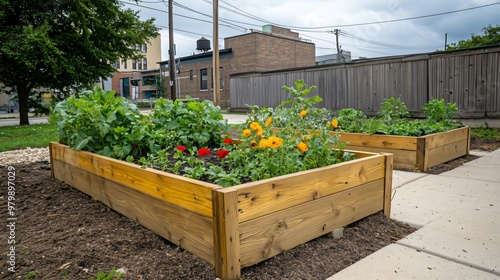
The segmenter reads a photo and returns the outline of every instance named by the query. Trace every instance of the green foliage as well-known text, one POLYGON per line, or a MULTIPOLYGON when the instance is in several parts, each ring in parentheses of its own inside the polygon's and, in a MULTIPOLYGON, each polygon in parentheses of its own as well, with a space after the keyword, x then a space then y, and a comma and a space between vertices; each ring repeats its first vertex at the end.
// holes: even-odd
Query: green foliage
POLYGON ((168 99, 160 99, 156 102, 154 111, 152 115, 152 121, 156 128, 161 128, 160 132, 167 131, 171 136, 164 139, 165 141, 160 142, 162 146, 168 146, 183 145, 189 148, 196 147, 203 147, 217 145, 222 141, 221 133, 227 134, 227 121, 223 118, 220 107, 216 106, 211 101, 196 101, 188 97, 188 102, 186 103, 181 100, 172 101, 168 99))
POLYGON ((316 108, 315 106, 323 100, 318 96, 307 97, 317 86, 312 86, 305 88, 305 84, 303 80, 297 80, 294 87, 283 86, 282 89, 292 95, 288 99, 280 103, 277 108, 260 108, 257 106, 249 106, 251 110, 250 116, 247 121, 246 125, 253 121, 261 122, 265 122, 269 116, 273 116, 273 123, 274 127, 282 128, 295 125, 298 128, 309 128, 311 129, 324 126, 331 120, 334 115, 332 111, 322 108, 316 108))
POLYGON ((472 34, 470 39, 459 40, 458 43, 452 43, 448 46, 447 46, 446 50, 453 50, 467 48, 485 46, 491 45, 500 44, 500 25, 493 26, 489 25, 482 29, 485 34, 481 35, 472 34))
POLYGON ((115 96, 114 91, 104 91, 96 87, 93 91, 84 91, 80 97, 72 96, 56 105, 50 121, 57 124, 59 140, 76 150, 87 150, 111 157, 123 159, 130 155, 140 155, 155 148, 155 143, 151 141, 150 132, 151 128, 148 124, 147 117, 141 115, 136 106, 124 98, 115 96))
POLYGON ((31 271, 33 272, 29 272, 26 276, 25 278, 26 280, 31 279, 37 278, 39 276, 39 272, 37 271, 31 271))
POLYGON ((176 161, 169 160, 172 156, 166 149, 157 154, 151 154, 146 158, 141 159, 143 166, 155 168, 196 179, 202 179, 206 178, 224 187, 237 185, 249 181, 255 181, 325 166, 350 160, 355 158, 354 154, 342 151, 346 144, 339 140, 339 136, 331 136, 326 124, 331 120, 319 115, 312 116, 308 119, 310 112, 321 112, 321 110, 316 111, 311 107, 321 99, 305 97, 314 87, 303 89, 303 82, 299 81, 296 84, 297 88, 285 88, 293 94, 294 98, 287 101, 277 110, 252 106, 252 114, 249 121, 239 128, 242 135, 241 144, 237 144, 222 142, 212 153, 217 153, 219 157, 218 162, 206 161, 200 159, 201 146, 194 145, 184 151, 177 150, 173 156, 176 161), (219 156, 218 152, 227 152, 225 156, 219 156), (318 126, 315 121, 321 120, 323 124, 318 126), (314 133, 310 133, 310 128, 314 128, 314 133))
POLYGON ((107 273, 102 271, 97 274, 95 278, 93 277, 89 278, 89 280, 108 280, 121 279, 125 277, 125 274, 123 273, 116 273, 115 267, 114 267, 107 273))
POLYGON ((35 1, 29 4, 24 1, 2 1, 0 8, 0 61, 0 77, 5 86, 16 87, 19 97, 21 124, 28 124, 28 97, 32 89, 42 87, 57 89, 64 91, 70 88, 90 87, 100 78, 108 77, 114 70, 110 64, 120 59, 139 58, 142 52, 129 47, 138 44, 143 44, 158 35, 158 28, 154 26, 154 19, 140 21, 138 12, 123 8, 123 4, 116 0, 65 1, 56 0, 52 1, 35 1))
POLYGON ((429 121, 439 122, 450 121, 453 117, 456 111, 458 110, 455 103, 450 103, 446 104, 443 98, 439 99, 433 99, 423 106, 423 111, 429 121))
POLYGON ((477 128, 472 128, 471 132, 471 136, 486 139, 500 139, 500 129, 494 128, 490 128, 482 126, 477 128))
POLYGON ((351 108, 345 108, 338 111, 337 114, 338 126, 341 131, 358 132, 363 132, 363 121, 366 120, 366 117, 362 111, 351 108))
POLYGON ((405 104, 399 98, 395 99, 394 97, 390 97, 384 101, 381 105, 381 107, 377 113, 381 120, 387 123, 392 123, 410 117, 410 114, 405 104))

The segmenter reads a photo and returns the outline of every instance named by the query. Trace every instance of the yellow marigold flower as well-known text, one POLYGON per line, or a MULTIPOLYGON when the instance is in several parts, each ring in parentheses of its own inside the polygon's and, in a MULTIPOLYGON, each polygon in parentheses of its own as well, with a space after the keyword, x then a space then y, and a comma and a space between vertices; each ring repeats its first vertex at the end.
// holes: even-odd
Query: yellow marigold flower
POLYGON ((270 138, 269 136, 269 141, 271 142, 270 145, 271 148, 277 148, 281 146, 283 141, 281 138, 275 136, 271 136, 270 138))
POLYGON ((331 125, 335 128, 339 127, 338 126, 338 122, 337 118, 335 118, 331 121, 331 125))
POLYGON ((297 146, 298 149, 303 153, 305 153, 308 149, 308 145, 306 143, 302 142, 300 142, 297 146))
POLYGON ((307 114, 308 110, 303 110, 298 114, 302 117, 303 117, 307 114))
POLYGON ((268 139, 264 138, 265 139, 261 139, 259 142, 259 148, 266 148, 271 146, 271 141, 268 139))
POLYGON ((257 133, 258 137, 261 138, 262 138, 263 134, 263 131, 262 130, 258 130, 257 133))
POLYGON ((253 122, 250 124, 250 128, 255 131, 257 131, 262 130, 262 129, 261 125, 257 122, 253 122))
POLYGON ((246 129, 242 131, 244 132, 241 134, 245 137, 249 137, 251 134, 251 130, 250 129, 246 129))
POLYGON ((267 126, 271 125, 272 121, 272 117, 269 117, 266 121, 265 126, 267 126))

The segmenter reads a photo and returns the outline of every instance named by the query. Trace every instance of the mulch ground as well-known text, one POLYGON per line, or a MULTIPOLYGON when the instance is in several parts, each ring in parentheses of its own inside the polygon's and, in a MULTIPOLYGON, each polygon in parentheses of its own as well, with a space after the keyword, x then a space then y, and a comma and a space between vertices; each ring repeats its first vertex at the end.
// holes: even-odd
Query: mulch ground
MULTIPOLYGON (((68 185, 50 177, 50 166, 46 161, 16 166, 16 176, 15 267, 15 273, 8 272, 7 254, 9 254, 8 235, 5 224, 0 232, 2 261, 0 265, 0 279, 28 279, 27 276, 34 276, 30 279, 88 279, 95 276, 102 271, 110 271, 113 267, 126 270, 126 279, 217 279, 213 266, 171 243, 136 223, 68 185)), ((324 279, 376 251, 412 233, 414 229, 377 213, 345 227, 343 238, 337 239, 326 235, 287 251, 273 258, 242 270, 243 279, 324 279)), ((7 189, 5 183, 0 191, 1 220, 7 223, 7 189)), ((450 170, 470 160, 469 156, 447 163, 446 167, 436 168, 433 172, 450 170)), ((478 150, 494 149, 500 147, 500 141, 489 143, 476 143, 473 138, 472 148, 478 150)), ((7 182, 7 167, 1 167, 0 182, 7 182)))

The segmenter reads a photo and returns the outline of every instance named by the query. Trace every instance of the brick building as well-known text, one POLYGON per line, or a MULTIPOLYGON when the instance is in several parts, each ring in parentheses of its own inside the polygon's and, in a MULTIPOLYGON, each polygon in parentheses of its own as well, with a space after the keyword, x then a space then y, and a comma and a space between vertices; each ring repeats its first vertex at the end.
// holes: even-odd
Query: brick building
MULTIPOLYGON (((229 86, 230 75, 240 73, 246 73, 290 68, 310 66, 315 65, 315 44, 302 40, 299 35, 291 30, 270 25, 265 25, 261 31, 252 30, 251 33, 230 37, 224 39, 224 49, 219 50, 220 82, 221 87, 220 94, 220 107, 230 107, 230 91, 229 86)), ((213 63, 212 52, 206 52, 176 59, 177 79, 176 87, 177 91, 176 96, 181 99, 189 96, 203 100, 214 100, 213 91, 213 63)), ((165 78, 165 87, 169 92, 169 60, 159 62, 162 74, 165 78)), ((169 97, 170 93, 163 95, 169 97)))
POLYGON ((161 60, 161 37, 159 36, 149 41, 147 44, 138 45, 132 47, 141 51, 144 55, 144 57, 136 60, 124 60, 116 61, 113 65, 118 72, 113 73, 111 80, 111 88, 119 95, 132 100, 144 99, 156 96, 157 92, 157 87, 150 81, 159 75, 159 67, 157 62, 161 60))

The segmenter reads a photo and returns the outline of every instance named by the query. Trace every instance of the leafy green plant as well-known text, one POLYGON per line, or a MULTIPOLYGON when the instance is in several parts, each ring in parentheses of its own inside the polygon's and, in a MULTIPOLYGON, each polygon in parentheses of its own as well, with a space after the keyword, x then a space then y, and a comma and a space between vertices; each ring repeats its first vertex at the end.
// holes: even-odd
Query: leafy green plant
POLYGON ((273 126, 281 128, 289 126, 294 126, 298 128, 308 128, 313 129, 321 126, 325 126, 333 117, 333 112, 324 108, 319 108, 315 107, 318 103, 322 102, 322 98, 318 96, 308 96, 317 86, 311 86, 306 88, 306 86, 303 80, 297 80, 295 83, 295 88, 284 86, 281 88, 288 94, 292 96, 280 103, 277 108, 260 108, 257 106, 250 106, 251 110, 250 116, 245 124, 247 125, 252 122, 265 122, 269 116, 273 116, 273 126))
POLYGON ((150 135, 150 128, 146 116, 141 115, 137 107, 124 98, 115 96, 114 91, 104 91, 99 88, 83 92, 79 97, 72 96, 57 104, 54 109, 50 121, 57 124, 59 140, 76 150, 87 150, 111 157, 123 159, 130 155, 137 155, 144 154, 148 151, 156 149, 155 144, 150 135))
POLYGON ((222 115, 220 107, 216 106, 211 101, 196 101, 188 97, 188 103, 181 100, 174 101, 165 99, 160 99, 156 102, 154 111, 151 117, 156 130, 160 133, 168 132, 168 135, 163 135, 164 139, 159 139, 162 137, 155 136, 162 146, 166 146, 183 145, 189 147, 201 147, 215 145, 220 143, 224 134, 227 134, 228 127, 227 122, 222 115))
POLYGON ((115 267, 114 267, 107 273, 102 271, 97 274, 95 278, 89 278, 89 280, 108 280, 121 279, 125 277, 125 274, 120 272, 117 273, 115 269, 115 267))
POLYGON ((404 102, 400 100, 400 98, 395 99, 394 97, 390 97, 383 101, 379 110, 377 114, 384 122, 391 123, 410 117, 410 114, 404 102))
POLYGON ((31 271, 33 272, 29 272, 26 276, 25 278, 26 280, 36 278, 39 276, 39 272, 37 271, 31 271))

